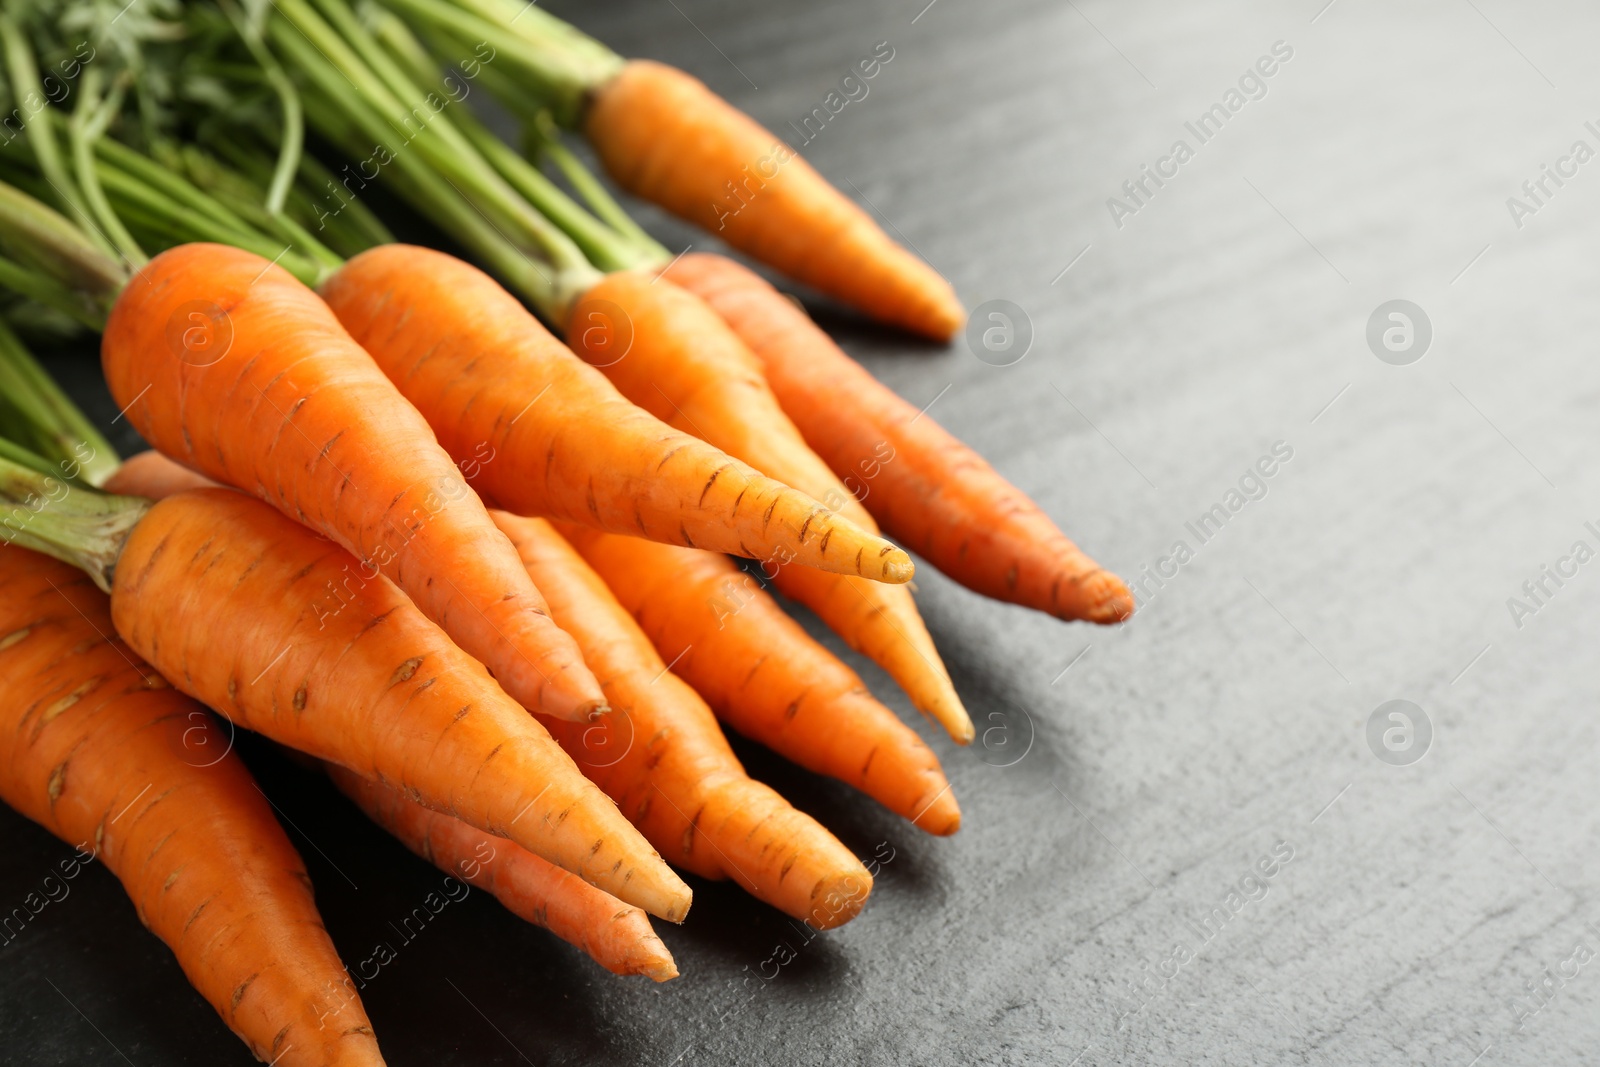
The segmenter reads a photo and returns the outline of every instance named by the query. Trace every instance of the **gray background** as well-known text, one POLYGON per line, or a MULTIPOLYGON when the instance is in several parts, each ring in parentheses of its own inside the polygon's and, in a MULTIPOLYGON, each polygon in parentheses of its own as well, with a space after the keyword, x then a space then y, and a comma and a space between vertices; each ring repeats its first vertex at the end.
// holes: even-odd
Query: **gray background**
MULTIPOLYGON (((662 932, 685 974, 665 987, 614 979, 480 896, 443 914, 364 994, 392 1064, 572 1063, 1563 1064, 1595 1059, 1600 966, 1574 967, 1598 951, 1593 631, 1600 618, 1600 560, 1592 561, 1518 628, 1506 601, 1600 521, 1594 346, 1598 159, 1516 227, 1505 200, 1600 122, 1595 12, 1575 2, 1312 0, 1191 4, 1042 0, 805 4, 651 0, 571 12, 620 51, 677 62, 776 131, 819 104, 850 64, 887 40, 895 57, 805 152, 952 280, 968 306, 1000 297, 1026 309, 1033 349, 1009 368, 883 332, 818 305, 816 314, 887 383, 979 449, 1104 564, 1131 578, 1182 539, 1197 553, 1127 627, 1094 630, 982 600, 923 567, 920 603, 981 732, 970 751, 933 737, 966 813, 954 840, 928 840, 854 795, 743 745, 748 764, 867 856, 893 854, 862 917, 814 940, 735 890, 699 882, 692 921, 662 932), (1138 214, 1115 226, 1105 200, 1156 158, 1280 39, 1294 57, 1138 214), (1420 304, 1435 330, 1426 357, 1408 367, 1380 363, 1363 337, 1372 310, 1396 297, 1420 304), (1367 744, 1367 717, 1389 699, 1414 700, 1432 723, 1432 747, 1409 767, 1383 764, 1367 744), (1204 547, 1185 529, 1280 440, 1294 455, 1204 547), (1292 857, 1204 948, 1191 926, 1282 841, 1292 857), (1171 977, 1175 944, 1200 950, 1171 977), (781 942, 798 955, 767 980, 781 942)), ((247 1063, 104 872, 93 872, 0 954, 0 1058, 17 1063, 247 1063)), ((437 881, 434 872, 373 832, 318 783, 246 746, 288 816, 345 960, 361 958, 437 881)), ((67 849, 7 812, 0 904, 21 899, 67 849)), ((59 365, 109 415, 84 359, 59 365)), ((668 245, 706 239, 643 211, 668 245)), ((883 675, 853 660, 883 699, 910 713, 883 675)))

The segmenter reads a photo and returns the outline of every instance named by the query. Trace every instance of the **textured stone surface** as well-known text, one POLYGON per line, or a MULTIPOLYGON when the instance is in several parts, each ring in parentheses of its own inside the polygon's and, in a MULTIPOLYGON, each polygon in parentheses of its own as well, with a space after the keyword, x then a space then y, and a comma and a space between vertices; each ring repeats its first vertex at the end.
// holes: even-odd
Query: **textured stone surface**
MULTIPOLYGON (((248 751, 311 867, 329 926, 352 967, 385 941, 398 949, 364 997, 394 1065, 835 1063, 1328 1064, 1578 1064, 1595 1059, 1600 968, 1567 962, 1600 950, 1594 714, 1600 563, 1587 564, 1518 629, 1506 600, 1600 522, 1594 346, 1600 161, 1587 164, 1517 228, 1504 201, 1590 132, 1595 16, 1574 4, 1203 4, 936 0, 795 5, 653 0, 579 12, 582 22, 624 51, 676 61, 776 130, 821 104, 849 64, 886 39, 895 57, 805 152, 952 279, 968 305, 1003 297, 1026 309, 1036 337, 1025 360, 996 368, 958 344, 934 350, 818 309, 854 355, 990 457, 1104 563, 1133 576, 1184 539, 1194 554, 1128 628, 1096 631, 980 600, 923 568, 922 607, 983 735, 970 752, 936 739, 967 816, 954 841, 925 840, 852 794, 742 746, 752 770, 824 820, 861 856, 892 855, 860 920, 814 939, 730 888, 699 883, 691 922, 662 932, 685 976, 663 987, 612 978, 480 895, 449 908, 410 945, 392 927, 441 877, 364 824, 324 786, 255 749, 248 751), (1363 338, 1371 311, 1396 297, 1420 304, 1435 327, 1431 349, 1409 367, 1380 363, 1363 338), (1366 741, 1369 714, 1391 698, 1415 701, 1432 722, 1431 751, 1409 767, 1380 763, 1366 741), (1184 130, 1280 40, 1294 53, 1206 145, 1184 130), (1207 544, 1186 529, 1281 440, 1294 454, 1207 544), (1105 202, 1181 137, 1195 156, 1118 229, 1105 202), (1276 848, 1293 858, 1246 882, 1237 916, 1225 899, 1276 848), (1208 941, 1195 927, 1215 904, 1230 918, 1208 941)), ((94 871, 0 951, 0 1059, 18 1063, 248 1063, 105 873, 94 871)), ((0 909, 19 903, 67 848, 8 812, 0 815, 0 909)), ((703 239, 650 214, 668 243, 703 239)), ((863 668, 879 695, 910 714, 880 673, 863 668)))

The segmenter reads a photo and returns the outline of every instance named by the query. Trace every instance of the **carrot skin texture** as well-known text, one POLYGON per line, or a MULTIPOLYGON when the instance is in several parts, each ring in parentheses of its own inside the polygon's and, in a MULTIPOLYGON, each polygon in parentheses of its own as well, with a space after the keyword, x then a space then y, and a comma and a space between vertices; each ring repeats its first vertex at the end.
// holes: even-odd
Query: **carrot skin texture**
POLYGON ((754 896, 818 928, 837 927, 859 913, 872 889, 872 875, 833 835, 770 788, 747 777, 704 701, 665 665, 649 641, 599 578, 547 522, 494 512, 531 571, 548 584, 551 608, 591 658, 617 712, 592 728, 552 721, 548 724, 558 740, 670 861, 707 878, 731 877, 754 896))
POLYGON ((0 798, 83 853, 93 853, 122 881, 144 925, 172 949, 189 980, 260 1059, 291 1067, 368 1067, 383 1063, 366 1014, 317 913, 305 867, 213 716, 172 687, 113 635, 108 600, 83 574, 66 565, 13 546, 0 552, 0 798))
POLYGON ((583 126, 610 175, 627 190, 709 230, 733 246, 812 287, 884 321, 944 342, 959 330, 967 317, 951 286, 928 265, 891 240, 874 221, 775 136, 681 70, 649 61, 634 60, 596 94, 583 126))
POLYGON ((504 838, 488 834, 449 816, 415 803, 394 790, 334 765, 324 767, 338 788, 376 822, 414 852, 447 873, 496 896, 511 912, 581 949, 607 970, 619 975, 645 975, 658 982, 676 977, 679 971, 642 910, 625 904, 504 838))
POLYGON ((102 362, 113 395, 146 441, 187 467, 258 497, 374 564, 464 649, 487 665, 513 697, 554 715, 584 720, 603 707, 595 683, 570 638, 550 622, 542 599, 422 416, 403 399, 317 296, 283 269, 240 249, 191 243, 157 255, 125 288, 113 308, 103 337, 102 362))
MULTIPOLYGON (((627 357, 605 368, 624 395, 675 427, 702 436, 707 442, 833 508, 835 515, 876 536, 877 523, 853 493, 809 447, 766 383, 759 360, 712 309, 660 277, 640 285, 636 276, 624 276, 609 284, 613 296, 625 285, 641 294, 627 297, 631 306, 647 308, 635 322, 636 339, 627 357)), ((963 745, 971 740, 974 728, 912 598, 911 590, 850 575, 827 574, 805 567, 777 565, 769 568, 778 589, 812 609, 856 650, 875 660, 903 687, 916 707, 963 745)))
POLYGON ((500 834, 630 903, 676 922, 689 908, 690 892, 533 719, 387 579, 367 572, 347 553, 243 493, 215 489, 184 492, 158 502, 133 531, 116 567, 111 611, 118 633, 178 687, 243 726, 302 752, 349 768, 487 831, 500 834))
MULTIPOLYGON (((692 419, 681 406, 705 380, 689 354, 701 343, 738 343, 712 309, 691 293, 637 270, 610 274, 577 301, 566 332, 575 354, 600 368, 625 397, 678 430, 692 430, 692 419), (609 342, 597 348, 593 340, 605 333, 590 323, 613 318, 619 313, 628 324, 632 342, 626 356, 617 359, 609 342)), ((793 562, 891 584, 909 582, 915 568, 906 552, 805 496, 809 507, 764 515, 763 525, 776 524, 792 529, 800 547, 812 552, 778 555, 778 563, 793 562)), ((755 441, 728 436, 720 446, 732 454, 754 451, 755 441)), ((691 547, 713 547, 691 541, 691 547)))
POLYGON ((412 246, 386 245, 354 257, 324 284, 322 294, 348 331, 367 349, 400 391, 422 411, 442 443, 486 498, 517 514, 551 517, 677 544, 691 544, 758 558, 794 558, 809 565, 847 567, 854 561, 822 553, 820 536, 797 537, 821 505, 652 416, 621 397, 604 376, 578 358, 486 273, 453 257, 412 246))
POLYGON ((936 756, 913 730, 872 696, 858 675, 819 644, 747 575, 722 555, 562 526, 561 531, 604 580, 672 668, 701 695, 725 724, 799 765, 851 785, 929 833, 946 836, 960 828, 960 810, 936 756))
POLYGON ((1085 555, 1033 501, 929 417, 882 385, 844 352, 803 312, 754 273, 725 257, 691 252, 671 267, 665 276, 708 302, 760 359, 771 388, 806 440, 841 477, 863 482, 869 492, 864 502, 889 533, 945 573, 983 595, 1044 611, 1060 618, 1111 624, 1131 616, 1134 600, 1124 584, 1085 555))

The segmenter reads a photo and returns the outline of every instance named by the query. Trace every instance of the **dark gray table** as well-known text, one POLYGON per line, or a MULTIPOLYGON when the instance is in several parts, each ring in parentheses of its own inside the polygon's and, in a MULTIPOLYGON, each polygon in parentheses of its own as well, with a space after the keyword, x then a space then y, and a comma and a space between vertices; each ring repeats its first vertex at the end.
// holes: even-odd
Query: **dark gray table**
MULTIPOLYGON (((1034 341, 1019 363, 982 362, 962 343, 937 351, 819 310, 855 355, 992 459, 1107 566, 1146 580, 1140 619, 1118 630, 1091 630, 978 599, 924 568, 920 602, 982 733, 967 752, 935 737, 967 816, 954 841, 927 840, 847 791, 742 745, 749 767, 830 825, 860 855, 891 854, 866 913, 845 929, 813 937, 732 889, 698 882, 693 920, 663 933, 685 973, 667 986, 614 979, 481 896, 449 909, 371 983, 364 999, 392 1064, 1048 1063, 1576 1064, 1595 1060, 1600 995, 1594 631, 1600 620, 1600 561, 1571 558, 1575 541, 1600 551, 1596 345, 1600 163, 1570 157, 1575 140, 1600 151, 1594 12, 1497 0, 1386 5, 1354 0, 1203 4, 948 0, 794 5, 652 0, 575 13, 619 49, 678 62, 778 131, 819 105, 853 61, 887 40, 895 57, 805 152, 953 280, 968 305, 1003 298, 1025 309, 1034 341), (1421 308, 1433 335, 1392 336, 1398 352, 1367 342, 1368 317, 1396 298, 1421 308), (1204 140, 1188 130, 1279 42, 1293 54, 1243 90, 1204 140), (1545 165, 1568 173, 1533 200, 1520 187, 1545 165), (1147 165, 1170 175, 1132 200, 1121 189, 1147 165), (1532 600, 1522 590, 1547 564, 1570 574, 1532 600), (1404 720, 1368 722, 1391 699, 1413 702, 1404 720)), ((108 875, 95 871, 0 953, 0 1061, 19 1063, 246 1063, 248 1056, 186 984, 108 875)), ((309 778, 248 747, 311 869, 328 924, 347 960, 363 958, 438 879, 309 778)), ((9 813, 0 815, 0 906, 22 899, 66 848, 9 813)), ((882 675, 857 662, 882 698, 909 710, 882 675)), ((669 242, 704 239, 649 215, 669 242)), ((91 391, 92 361, 70 369, 91 391)))

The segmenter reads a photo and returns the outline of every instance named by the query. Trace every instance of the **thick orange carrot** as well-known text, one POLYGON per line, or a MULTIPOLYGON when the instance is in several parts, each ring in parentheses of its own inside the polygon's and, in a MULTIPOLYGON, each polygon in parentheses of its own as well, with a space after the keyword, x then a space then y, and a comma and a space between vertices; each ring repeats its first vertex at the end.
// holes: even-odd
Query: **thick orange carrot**
POLYGON ((873 698, 857 675, 813 639, 751 578, 722 555, 564 526, 561 531, 602 578, 673 669, 705 699, 724 723, 803 767, 850 784, 928 832, 945 836, 960 828, 960 811, 935 754, 894 713, 873 698))
POLYGON ((318 915, 306 870, 217 721, 198 704, 175 690, 113 635, 108 599, 79 570, 10 545, 0 553, 0 798, 79 850, 80 858, 61 864, 70 879, 92 855, 121 879, 143 923, 172 949, 187 977, 259 1059, 290 1067, 383 1064, 367 1016, 318 915))
MULTIPOLYGON (((832 506, 840 516, 875 534, 876 522, 850 491, 806 443, 766 383, 758 359, 706 303, 665 280, 624 272, 602 283, 577 306, 578 319, 592 302, 605 300, 628 309, 635 338, 626 359, 608 361, 574 337, 574 350, 599 364, 624 396, 679 430, 693 433, 759 470, 832 506)), ((776 566, 775 585, 813 610, 854 648, 878 662, 906 690, 914 705, 963 745, 971 740, 974 729, 908 590, 847 575, 822 574, 804 567, 776 566)))
POLYGON ((157 256, 127 284, 110 315, 102 343, 103 366, 113 394, 143 438, 187 467, 261 497, 291 517, 335 540, 399 585, 461 647, 484 663, 513 697, 550 714, 582 720, 603 708, 597 687, 571 640, 549 620, 542 598, 421 415, 404 400, 320 300, 286 271, 248 252, 217 245, 191 243, 157 256))
POLYGON ((754 273, 724 257, 690 253, 673 265, 666 276, 708 302, 759 358, 772 389, 809 444, 864 499, 864 503, 891 534, 958 581, 985 595, 1035 608, 1063 618, 1112 623, 1129 617, 1134 603, 1124 584, 1085 555, 1034 502, 925 414, 890 391, 847 355, 797 307, 754 273))
POLYGON ((871 890, 872 876, 828 831, 768 787, 747 777, 704 701, 664 664, 652 645, 600 579, 547 522, 493 512, 537 582, 545 583, 553 612, 583 647, 616 711, 607 721, 590 727, 550 721, 551 732, 669 860, 706 877, 730 876, 756 897, 820 929, 840 925, 858 913, 871 890))
MULTIPOLYGON (((909 580, 912 564, 902 551, 830 514, 820 504, 640 411, 538 324, 520 303, 483 272, 444 253, 397 245, 380 247, 352 259, 323 286, 323 295, 346 329, 369 351, 403 394, 421 409, 444 445, 487 498, 517 513, 554 517, 677 544, 690 544, 763 559, 778 558, 893 582, 909 580)), ((629 344, 615 309, 592 307, 577 330, 589 349, 629 344)))
POLYGON ((411 801, 393 789, 331 764, 324 766, 339 789, 411 850, 446 872, 495 895, 511 912, 580 948, 607 970, 620 975, 645 975, 660 983, 679 974, 671 955, 655 933, 644 911, 623 903, 513 843, 411 801))
POLYGON ((177 493, 155 504, 128 536, 113 570, 113 619, 120 634, 178 687, 240 724, 309 755, 347 767, 486 831, 502 835, 622 899, 675 922, 689 909, 690 892, 541 727, 388 580, 363 568, 351 555, 242 493, 214 488, 177 493))
POLYGON ((634 59, 595 94, 583 126, 608 171, 625 189, 717 234, 730 244, 822 292, 854 306, 879 319, 945 341, 962 326, 966 315, 951 286, 932 269, 890 239, 870 217, 833 187, 790 147, 684 72, 658 63, 634 59))

